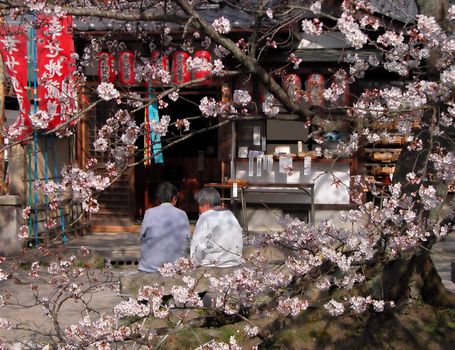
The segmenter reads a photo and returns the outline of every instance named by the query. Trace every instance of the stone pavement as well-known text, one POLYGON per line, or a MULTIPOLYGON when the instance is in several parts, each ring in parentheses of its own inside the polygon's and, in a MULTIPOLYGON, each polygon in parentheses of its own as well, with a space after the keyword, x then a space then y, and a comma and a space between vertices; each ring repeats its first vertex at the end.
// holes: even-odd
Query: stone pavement
MULTIPOLYGON (((97 259, 102 261, 109 258, 113 264, 113 284, 118 284, 121 274, 130 271, 135 271, 135 264, 139 258, 140 246, 137 234, 127 233, 120 233, 102 234, 96 233, 73 239, 66 245, 65 257, 74 254, 80 259, 84 259, 80 253, 80 247, 84 246, 93 252, 86 259, 90 260, 97 259)), ((455 284, 451 280, 451 271, 450 262, 455 260, 455 234, 453 233, 435 245, 432 257, 445 286, 455 294, 455 284)), ((15 277, 0 282, 0 291, 7 289, 12 296, 23 304, 32 305, 33 299, 30 290, 31 280, 27 270, 19 270, 15 277)), ((50 323, 40 306, 25 308, 17 306, 1 309, 1 317, 11 317, 15 319, 20 319, 27 323, 33 325, 42 331, 47 331, 45 325, 50 323)), ((91 305, 96 305, 96 309, 102 313, 108 313, 112 311, 112 307, 124 299, 119 295, 117 290, 106 288, 95 293, 90 301, 91 305)), ((86 315, 81 313, 81 304, 71 302, 64 305, 61 322, 65 325, 76 323, 86 315)), ((25 335, 24 331, 6 332, 0 330, 0 336, 5 336, 8 341, 13 341, 25 335)), ((284 258, 284 251, 266 250, 268 257, 274 260, 284 258)), ((50 291, 40 286, 40 292, 43 296, 50 291)), ((35 333, 33 337, 40 338, 39 334, 35 333)), ((245 250, 256 249, 255 247, 249 247, 245 250)))

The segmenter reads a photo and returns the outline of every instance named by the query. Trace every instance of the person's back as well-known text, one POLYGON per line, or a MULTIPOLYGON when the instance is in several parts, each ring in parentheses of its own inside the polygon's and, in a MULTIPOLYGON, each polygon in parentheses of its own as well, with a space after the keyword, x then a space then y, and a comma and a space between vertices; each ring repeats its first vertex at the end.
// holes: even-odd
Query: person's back
POLYGON ((185 212, 175 207, 176 197, 176 188, 169 184, 171 191, 172 199, 166 198, 159 198, 160 185, 157 191, 157 199, 162 202, 159 206, 146 210, 144 218, 141 227, 140 237, 141 245, 141 255, 139 263, 138 270, 146 272, 154 272, 165 263, 173 263, 179 258, 184 256, 190 231, 189 221, 185 212))
POLYGON ((215 267, 231 267, 241 264, 242 260, 243 240, 242 233, 242 229, 237 220, 231 211, 220 207, 221 200, 218 192, 211 188, 204 188, 196 194, 196 199, 199 205, 200 216, 196 225, 191 242, 191 257, 195 265, 215 267))
POLYGON ((195 229, 194 235, 191 244, 192 256, 197 265, 215 267, 229 267, 241 264, 243 246, 242 229, 237 220, 231 211, 223 208, 215 208, 201 214, 195 229))

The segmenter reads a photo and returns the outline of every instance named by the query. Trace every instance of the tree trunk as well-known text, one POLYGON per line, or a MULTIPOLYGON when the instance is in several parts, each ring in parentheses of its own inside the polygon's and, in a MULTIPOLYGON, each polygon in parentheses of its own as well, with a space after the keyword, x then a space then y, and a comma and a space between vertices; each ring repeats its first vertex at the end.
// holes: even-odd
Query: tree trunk
POLYGON ((442 283, 441 279, 430 257, 430 252, 421 250, 409 257, 390 261, 386 263, 381 273, 374 278, 372 283, 373 295, 377 299, 394 300, 399 307, 410 301, 418 301, 420 300, 433 306, 455 306, 455 295, 447 290, 442 283))

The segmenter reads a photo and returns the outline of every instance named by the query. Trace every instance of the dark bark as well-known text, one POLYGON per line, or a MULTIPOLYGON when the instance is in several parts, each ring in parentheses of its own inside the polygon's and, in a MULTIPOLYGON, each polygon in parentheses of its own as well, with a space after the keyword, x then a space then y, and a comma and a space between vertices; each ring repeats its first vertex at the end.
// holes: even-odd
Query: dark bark
POLYGON ((410 301, 422 301, 433 306, 455 306, 455 295, 447 290, 442 283, 441 279, 430 257, 430 252, 422 252, 419 254, 415 254, 409 257, 390 261, 385 264, 383 270, 374 278, 372 283, 373 295, 376 299, 394 300, 399 308, 410 301))

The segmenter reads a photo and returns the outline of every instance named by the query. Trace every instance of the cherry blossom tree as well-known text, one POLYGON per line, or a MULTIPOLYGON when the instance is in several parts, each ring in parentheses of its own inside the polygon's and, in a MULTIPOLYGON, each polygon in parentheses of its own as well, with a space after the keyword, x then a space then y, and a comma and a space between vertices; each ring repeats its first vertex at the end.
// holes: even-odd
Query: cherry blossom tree
MULTIPOLYGON (((251 321, 253 315, 271 316, 279 314, 289 320, 315 307, 335 317, 347 312, 376 314, 386 310, 398 310, 409 302, 421 298, 432 305, 454 305, 454 296, 445 290, 430 258, 432 245, 440 238, 453 231, 454 201, 448 190, 455 180, 454 143, 455 39, 450 35, 455 17, 455 6, 435 1, 436 10, 421 5, 421 13, 413 18, 398 8, 393 9, 403 18, 398 22, 383 14, 369 1, 250 1, 222 1, 223 7, 246 12, 252 20, 249 30, 235 31, 233 22, 221 15, 209 21, 206 11, 215 2, 182 0, 170 1, 34 1, 0 1, 1 14, 30 21, 30 16, 42 13, 58 17, 70 15, 82 21, 98 20, 112 26, 109 36, 94 37, 78 59, 74 78, 80 85, 85 82, 84 70, 107 43, 113 50, 125 47, 119 37, 132 36, 170 53, 179 47, 191 52, 197 46, 211 47, 216 56, 212 62, 191 57, 187 63, 190 70, 210 70, 211 76, 180 83, 172 82, 168 70, 145 57, 139 59, 135 72, 140 82, 159 80, 161 86, 152 98, 143 97, 126 88, 119 89, 110 82, 100 83, 94 90, 99 98, 83 108, 69 110, 64 123, 48 131, 49 116, 44 111, 30 115, 32 127, 47 133, 70 134, 87 111, 103 101, 117 101, 118 108, 99 131, 94 146, 97 151, 111 154, 113 161, 100 168, 94 159, 83 169, 76 167, 62 169, 62 183, 49 183, 41 189, 50 197, 50 205, 58 206, 62 193, 69 191, 86 212, 97 212, 96 193, 105 189, 126 169, 134 165, 131 161, 138 150, 135 144, 138 137, 151 130, 168 140, 163 149, 235 120, 282 118, 278 112, 284 108, 292 117, 315 127, 310 136, 317 142, 321 139, 327 116, 340 106, 332 107, 344 92, 347 84, 354 85, 372 71, 386 72, 401 82, 400 86, 385 86, 360 92, 351 105, 341 107, 352 128, 349 140, 339 144, 335 152, 338 157, 356 156, 364 146, 393 136, 382 125, 394 122, 400 132, 409 135, 398 160, 392 183, 384 189, 390 194, 381 207, 364 200, 365 190, 375 193, 383 191, 361 174, 353 174, 349 192, 358 209, 340 213, 341 220, 353 223, 354 230, 341 229, 328 222, 313 226, 292 217, 282 218, 283 231, 261 235, 262 245, 288 248, 289 256, 276 266, 259 254, 246 258, 243 266, 221 277, 195 270, 190 261, 182 259, 161 269, 162 278, 184 276, 168 291, 156 286, 143 286, 136 297, 115 306, 112 314, 94 318, 86 317, 78 324, 63 328, 57 319, 61 303, 79 300, 94 290, 78 285, 77 278, 85 272, 72 259, 51 265, 45 275, 38 264, 32 264, 30 274, 55 287, 54 300, 36 294, 36 303, 46 306, 56 331, 49 342, 63 349, 94 347, 103 349, 126 341, 156 348, 165 343, 168 335, 201 324, 195 313, 223 316, 223 322, 245 322, 243 335, 231 338, 230 344, 213 341, 201 345, 199 349, 239 349, 243 339, 256 338, 258 344, 273 337, 271 330, 261 329, 251 321), (297 96, 280 85, 281 77, 299 67, 301 61, 295 53, 295 43, 301 40, 302 32, 316 36, 340 31, 356 53, 340 58, 340 66, 323 95, 324 103, 318 107, 303 93, 297 96), (246 88, 235 89, 231 102, 222 102, 206 95, 199 103, 200 116, 173 121, 164 114, 159 121, 138 125, 131 114, 153 102, 162 107, 177 101, 180 91, 210 78, 219 79, 247 74, 267 91, 264 101, 255 108, 248 108, 255 101, 246 88), (265 58, 275 52, 283 54, 282 67, 271 72, 265 58), (214 119, 212 125, 201 129, 192 129, 192 118, 214 119), (179 320, 156 333, 154 320, 179 320), (198 291, 203 280, 207 281, 205 300, 198 291), (374 49, 379 54, 367 56, 361 54, 364 48, 374 49), (312 297, 317 290, 319 298, 312 297)), ((10 320, 0 319, 0 328, 15 328, 10 320)), ((0 308, 12 299, 6 294, 0 298, 0 308)), ((13 128, 5 131, 11 139, 20 134, 13 128)), ((6 279, 10 272, 0 270, 0 279, 6 279)), ((23 216, 27 219, 31 209, 25 208, 23 216)), ((26 236, 26 226, 19 235, 26 236)))

